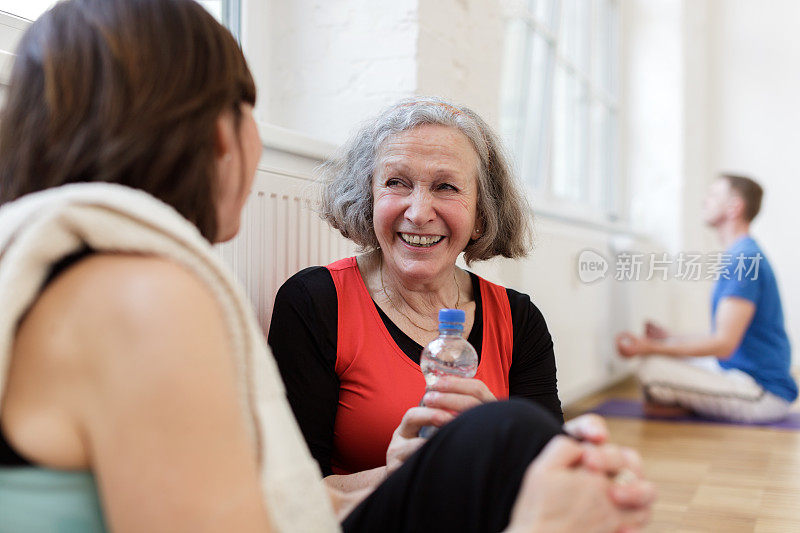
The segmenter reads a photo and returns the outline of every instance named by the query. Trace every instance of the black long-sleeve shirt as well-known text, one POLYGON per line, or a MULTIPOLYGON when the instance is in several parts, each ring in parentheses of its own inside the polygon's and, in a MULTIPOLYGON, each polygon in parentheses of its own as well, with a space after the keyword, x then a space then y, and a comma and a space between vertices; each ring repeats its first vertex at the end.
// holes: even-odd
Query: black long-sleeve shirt
MULTIPOLYGON (((329 270, 324 267, 310 267, 296 274, 281 287, 276 297, 268 340, 278 364, 287 391, 288 399, 312 454, 318 462, 324 475, 332 474, 330 459, 333 451, 334 429, 339 393, 339 380, 335 370, 337 347, 338 302, 334 283, 329 270)), ((507 288, 513 327, 512 363, 509 370, 509 390, 511 396, 526 398, 538 403, 563 421, 560 401, 558 396, 553 343, 542 314, 526 295, 507 288)), ((418 365, 423 348, 398 328, 376 304, 377 310, 393 339, 404 353, 418 365)), ((479 277, 470 273, 476 305, 474 324, 468 338, 480 358, 483 333, 482 310, 479 277)))

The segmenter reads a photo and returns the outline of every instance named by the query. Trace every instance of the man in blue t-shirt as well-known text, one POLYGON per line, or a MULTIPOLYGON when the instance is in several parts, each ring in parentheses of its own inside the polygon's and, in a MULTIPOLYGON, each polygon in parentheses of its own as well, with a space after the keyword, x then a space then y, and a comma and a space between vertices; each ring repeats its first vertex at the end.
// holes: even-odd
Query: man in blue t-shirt
POLYGON ((647 323, 645 336, 640 337, 626 331, 617 336, 617 349, 623 357, 646 356, 638 372, 645 396, 647 413, 660 416, 681 415, 692 412, 709 417, 747 422, 766 422, 783 418, 798 395, 798 386, 790 374, 791 348, 784 326, 782 306, 774 273, 762 250, 749 234, 750 224, 759 211, 764 190, 754 181, 745 177, 725 174, 720 176, 710 187, 704 206, 705 222, 715 229, 726 250, 714 268, 717 279, 711 302, 712 329, 710 333, 695 338, 675 337, 653 323, 647 323))

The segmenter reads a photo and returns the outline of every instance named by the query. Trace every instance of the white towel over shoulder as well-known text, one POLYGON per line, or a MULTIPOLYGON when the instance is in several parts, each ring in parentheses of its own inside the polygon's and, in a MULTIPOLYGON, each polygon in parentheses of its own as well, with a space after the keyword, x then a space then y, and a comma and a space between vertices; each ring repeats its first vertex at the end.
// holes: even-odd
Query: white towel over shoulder
POLYGON ((87 183, 63 186, 29 195, 0 208, 0 359, 0 399, 3 394, 10 357, 18 321, 38 296, 53 265, 66 256, 87 247, 95 250, 154 254, 172 259, 196 274, 212 291, 224 311, 238 371, 241 404, 260 452, 261 478, 265 501, 277 531, 318 532, 339 530, 322 483, 319 469, 311 457, 289 407, 278 371, 245 293, 197 229, 170 206, 141 191, 118 185, 102 183, 87 183))

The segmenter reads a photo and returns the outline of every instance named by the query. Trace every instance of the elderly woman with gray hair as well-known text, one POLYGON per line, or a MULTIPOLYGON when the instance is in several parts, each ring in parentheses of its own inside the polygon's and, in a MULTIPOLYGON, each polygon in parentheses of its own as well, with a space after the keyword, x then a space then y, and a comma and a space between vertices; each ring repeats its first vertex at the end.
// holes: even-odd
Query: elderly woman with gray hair
MULTIPOLYGON (((515 396, 532 400, 563 424, 557 389, 553 344, 543 316, 527 295, 496 285, 455 265, 462 252, 467 263, 499 256, 514 258, 524 256, 530 247, 530 209, 518 187, 498 139, 485 122, 471 110, 434 98, 411 98, 390 107, 361 128, 342 149, 339 156, 323 165, 321 215, 336 229, 362 247, 364 253, 323 267, 309 267, 290 278, 277 294, 269 337, 295 414, 313 454, 330 484, 348 490, 369 486, 391 472, 421 444, 417 434, 421 426, 446 424, 455 415, 482 403, 515 396), (422 348, 437 336, 437 315, 440 308, 458 308, 466 311, 465 336, 479 354, 479 367, 474 379, 451 377, 439 380, 427 394, 419 364, 422 348)), ((585 434, 604 441, 606 432, 601 420, 584 418, 585 434)))

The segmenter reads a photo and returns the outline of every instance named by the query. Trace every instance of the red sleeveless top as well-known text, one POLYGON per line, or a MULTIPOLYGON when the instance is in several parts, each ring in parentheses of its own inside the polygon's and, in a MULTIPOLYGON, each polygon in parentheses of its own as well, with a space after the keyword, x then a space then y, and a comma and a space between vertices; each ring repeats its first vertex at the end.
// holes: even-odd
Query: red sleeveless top
MULTIPOLYGON (((334 429, 334 442, 331 465, 334 474, 348 474, 385 465, 387 449, 394 431, 409 408, 418 405, 425 391, 425 382, 419 365, 413 361, 397 346, 383 322, 360 274, 355 256, 327 265, 336 287, 338 303, 337 348, 335 371, 340 381, 339 400, 334 429)), ((476 375, 499 400, 509 396, 509 371, 511 364, 513 344, 513 327, 506 289, 480 278, 483 318, 483 337, 480 361, 476 375)))

